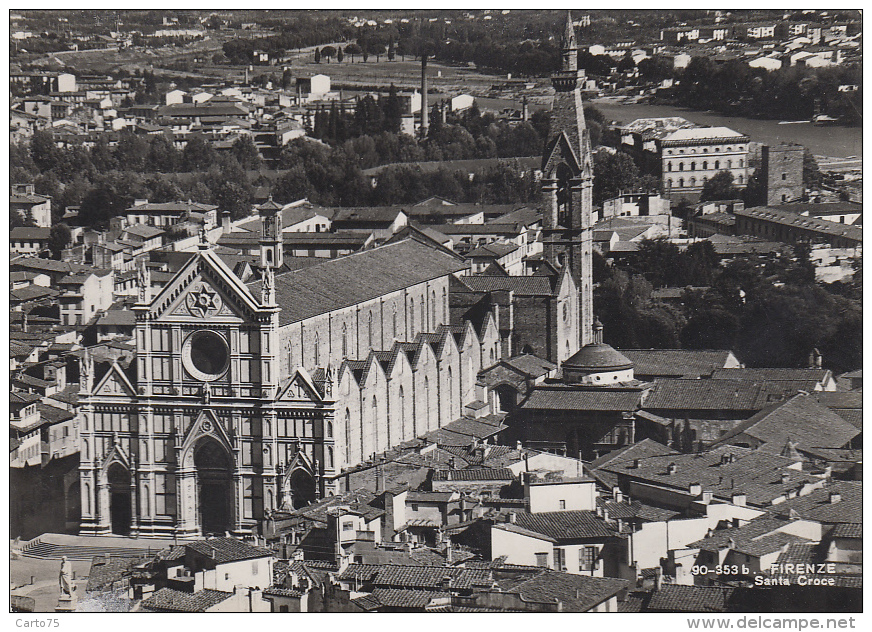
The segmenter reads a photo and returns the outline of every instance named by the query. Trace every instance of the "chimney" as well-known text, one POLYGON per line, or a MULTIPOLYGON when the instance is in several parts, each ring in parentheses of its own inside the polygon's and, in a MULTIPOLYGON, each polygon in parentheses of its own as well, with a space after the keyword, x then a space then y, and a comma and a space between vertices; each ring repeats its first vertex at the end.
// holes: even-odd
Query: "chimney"
POLYGON ((702 492, 702 487, 700 483, 692 483, 689 487, 689 492, 691 496, 695 497, 699 496, 702 492))
POLYGON ((736 540, 735 542, 734 538, 730 537, 727 542, 729 550, 730 549, 735 549, 736 545, 736 540))
POLYGON ((731 495, 731 501, 733 505, 740 506, 746 506, 747 498, 746 494, 741 493, 731 495))
POLYGON ((711 491, 703 491, 702 494, 702 502, 705 504, 710 504, 712 500, 713 496, 713 492, 711 491))
POLYGON ((633 462, 633 469, 637 469, 639 468, 641 464, 641 460, 639 459, 634 459, 633 462))
POLYGON ((22 315, 22 331, 25 333, 29 332, 28 331, 28 315, 25 311, 22 315))
POLYGON ((671 462, 667 467, 667 475, 674 475, 677 471, 677 465, 673 462, 671 462))
POLYGON ((522 450, 522 442, 520 441, 516 441, 516 444, 515 449, 519 451, 522 450))
POLYGON ((623 495, 620 488, 616 485, 612 490, 613 498, 614 502, 619 503, 623 501, 623 495))
POLYGON ((516 524, 516 513, 513 511, 507 514, 507 522, 510 524, 516 524))
POLYGON ((787 484, 789 481, 789 474, 786 472, 782 472, 781 475, 781 484, 787 484))
POLYGON ((655 571, 655 591, 660 591, 662 588, 662 570, 659 566, 655 571))
POLYGON ((427 66, 427 54, 422 52, 421 59, 421 116, 420 135, 423 139, 427 136, 429 124, 428 99, 427 66))
POLYGON ((383 493, 385 488, 383 468, 381 464, 377 464, 376 467, 376 489, 375 493, 379 494, 383 493))
POLYGON ((229 211, 223 211, 221 215, 222 228, 223 234, 227 234, 231 232, 231 215, 229 211))
POLYGON ((841 496, 839 492, 831 492, 829 495, 829 501, 831 504, 835 504, 841 501, 841 496))

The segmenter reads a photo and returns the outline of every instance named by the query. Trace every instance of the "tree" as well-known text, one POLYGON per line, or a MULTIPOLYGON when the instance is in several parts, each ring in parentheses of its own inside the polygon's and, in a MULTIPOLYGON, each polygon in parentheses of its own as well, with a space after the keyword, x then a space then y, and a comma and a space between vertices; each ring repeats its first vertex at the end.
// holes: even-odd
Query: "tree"
POLYGON ((749 178, 746 188, 741 192, 741 196, 747 208, 748 207, 761 206, 767 204, 767 187, 760 169, 758 167, 749 178))
POLYGON ((384 130, 394 134, 399 133, 402 121, 403 107, 398 95, 398 90, 392 82, 383 108, 384 116, 384 130))
POLYGON ((680 338, 682 348, 691 349, 733 349, 735 338, 738 332, 739 320, 735 315, 723 309, 713 308, 698 313, 690 318, 682 330, 680 338))
POLYGON ((728 171, 722 170, 717 173, 703 185, 700 197, 700 201, 724 200, 737 199, 739 196, 739 190, 733 186, 733 175, 728 171))
POLYGON ((72 237, 69 227, 64 222, 51 226, 48 246, 55 258, 60 258, 61 251, 71 243, 72 237))
POLYGON ((639 172, 631 156, 622 152, 612 153, 601 150, 594 154, 594 174, 593 203, 599 205, 605 200, 615 197, 622 191, 636 188, 639 183, 639 172))
POLYGON ((32 160, 42 173, 43 172, 50 170, 58 164, 61 158, 61 153, 55 143, 52 132, 48 130, 38 130, 32 135, 30 146, 30 152, 32 160))
POLYGON ((359 56, 364 52, 359 45, 355 43, 351 43, 346 46, 344 51, 346 55, 351 55, 351 62, 354 63, 354 57, 359 56))
POLYGON ((314 59, 315 63, 320 63, 321 59, 321 52, 319 48, 316 48, 314 52, 314 59))
POLYGON ((342 49, 343 48, 339 47, 336 50, 336 56, 337 62, 342 63, 344 58, 344 54, 342 49))
POLYGON ((242 136, 235 141, 231 147, 231 153, 236 159, 241 167, 246 170, 257 170, 262 166, 262 161, 258 150, 250 136, 242 136))
POLYGON ((819 188, 822 180, 822 175, 818 165, 814 156, 808 149, 805 149, 803 159, 803 184, 806 189, 815 189, 819 188))
POLYGON ((195 171, 207 169, 217 161, 217 153, 210 143, 197 133, 189 136, 183 152, 183 163, 187 171, 195 171))
POLYGON ((332 46, 326 46, 321 49, 321 56, 326 59, 329 64, 331 58, 335 57, 337 53, 337 49, 332 46))

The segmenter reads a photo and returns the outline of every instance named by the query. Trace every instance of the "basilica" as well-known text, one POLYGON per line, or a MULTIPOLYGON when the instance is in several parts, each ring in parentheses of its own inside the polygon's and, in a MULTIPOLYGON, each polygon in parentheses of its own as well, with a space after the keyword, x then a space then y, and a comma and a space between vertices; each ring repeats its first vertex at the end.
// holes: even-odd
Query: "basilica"
MULTIPOLYGON (((269 201, 258 208, 261 219, 259 279, 243 281, 205 242, 167 284, 152 296, 147 269, 138 271, 138 300, 134 308, 136 358, 127 369, 116 363, 96 367, 86 354, 81 364, 81 534, 123 533, 145 537, 187 537, 209 533, 251 533, 271 510, 300 506, 338 491, 341 472, 403 442, 439 428, 495 400, 478 375, 501 360, 505 347, 500 334, 508 316, 496 309, 468 318, 451 308, 452 289, 469 268, 462 257, 412 229, 400 232, 380 246, 297 270, 285 267, 279 205, 269 201)), ((561 362, 592 341, 591 248, 591 154, 580 94, 574 31, 569 21, 563 43, 563 67, 552 79, 555 91, 550 138, 543 157, 543 250, 553 273, 554 312, 542 334, 561 362)))

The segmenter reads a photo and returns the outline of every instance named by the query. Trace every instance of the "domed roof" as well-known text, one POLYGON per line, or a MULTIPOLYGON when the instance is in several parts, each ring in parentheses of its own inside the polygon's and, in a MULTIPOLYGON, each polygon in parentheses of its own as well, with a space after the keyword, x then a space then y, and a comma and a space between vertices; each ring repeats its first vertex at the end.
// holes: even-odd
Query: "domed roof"
POLYGON ((568 359, 563 362, 563 369, 594 372, 631 369, 634 365, 632 361, 609 345, 602 343, 592 343, 585 346, 568 359))

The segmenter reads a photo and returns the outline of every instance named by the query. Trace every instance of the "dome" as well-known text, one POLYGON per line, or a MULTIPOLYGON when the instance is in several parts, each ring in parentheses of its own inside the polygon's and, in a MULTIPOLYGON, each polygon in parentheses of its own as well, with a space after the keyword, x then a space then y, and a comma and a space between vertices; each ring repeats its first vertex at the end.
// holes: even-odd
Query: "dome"
POLYGON ((592 343, 585 346, 569 358, 563 362, 563 368, 572 371, 576 371, 592 373, 630 369, 634 366, 632 361, 609 345, 602 343, 592 343))

